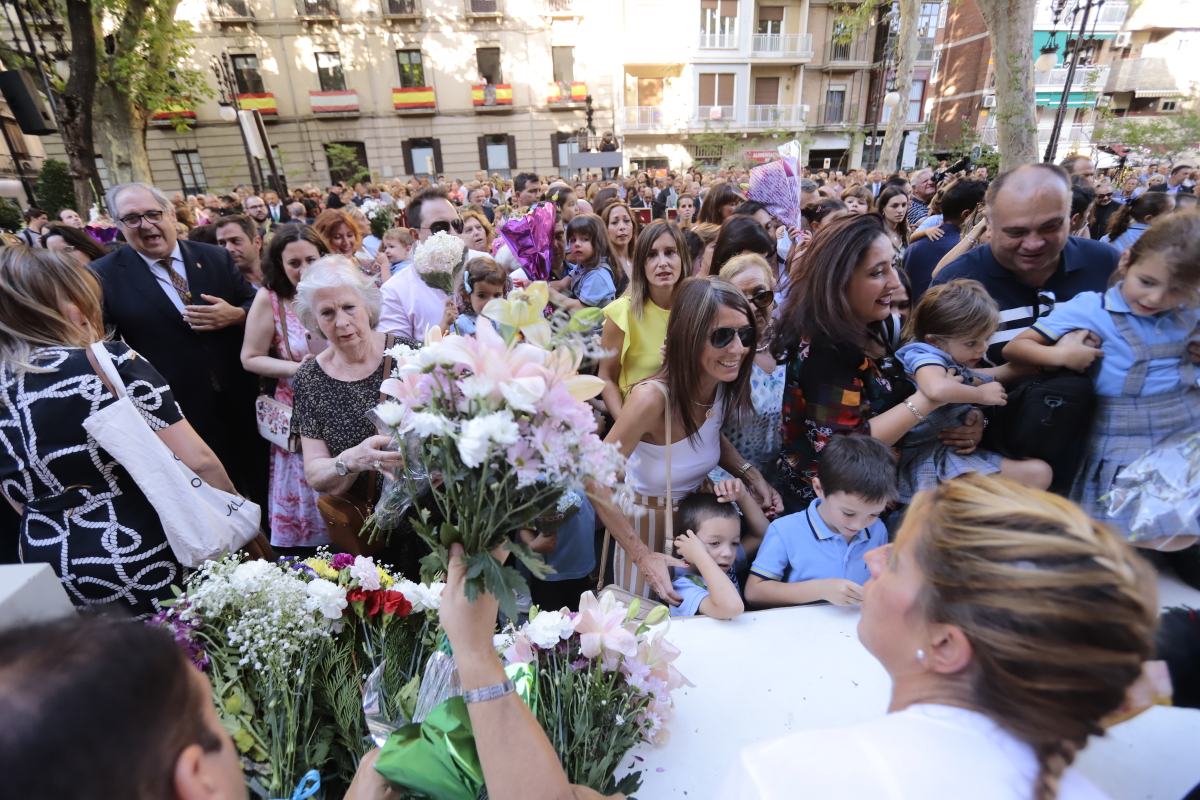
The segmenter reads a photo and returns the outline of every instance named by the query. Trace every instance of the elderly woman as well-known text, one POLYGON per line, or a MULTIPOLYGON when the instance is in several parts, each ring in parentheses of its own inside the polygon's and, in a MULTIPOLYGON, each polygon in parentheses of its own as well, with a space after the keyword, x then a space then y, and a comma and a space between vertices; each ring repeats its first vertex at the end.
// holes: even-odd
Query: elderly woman
MULTIPOLYGON (((297 288, 293 304, 300 321, 309 332, 329 344, 318 356, 301 364, 292 377, 293 393, 292 429, 300 435, 306 481, 316 492, 354 503, 360 510, 372 508, 378 494, 378 473, 398 468, 402 462, 401 454, 387 449, 391 438, 376 433, 367 413, 380 402, 380 387, 385 377, 385 334, 374 331, 380 316, 380 290, 347 258, 331 254, 306 267, 297 288)), ((357 530, 343 531, 325 514, 333 544, 349 552, 363 552, 363 544, 357 540, 357 530)), ((392 562, 403 568, 412 565, 392 562)))
MULTIPOLYGON (((153 614, 183 580, 182 568, 168 545, 158 513, 127 471, 109 455, 83 427, 84 419, 118 400, 106 380, 100 379, 87 348, 104 337, 100 284, 91 271, 51 251, 17 246, 0 249, 0 484, 5 498, 21 516, 20 535, 22 561, 52 566, 74 604, 115 606, 142 616, 153 614)), ((132 400, 148 424, 177 457, 212 487, 237 493, 219 460, 183 416, 165 379, 144 358, 121 342, 105 343, 132 400)))

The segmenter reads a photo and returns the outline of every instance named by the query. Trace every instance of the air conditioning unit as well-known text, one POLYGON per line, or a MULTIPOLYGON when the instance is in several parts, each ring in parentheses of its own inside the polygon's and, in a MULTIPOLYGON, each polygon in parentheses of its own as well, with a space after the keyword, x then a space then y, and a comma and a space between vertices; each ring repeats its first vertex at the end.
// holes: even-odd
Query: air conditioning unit
POLYGON ((1121 32, 1116 34, 1114 41, 1114 48, 1126 48, 1131 45, 1132 33, 1130 32, 1121 32))
POLYGON ((995 108, 996 104, 996 97, 993 93, 989 95, 985 95, 982 100, 982 108, 995 108))

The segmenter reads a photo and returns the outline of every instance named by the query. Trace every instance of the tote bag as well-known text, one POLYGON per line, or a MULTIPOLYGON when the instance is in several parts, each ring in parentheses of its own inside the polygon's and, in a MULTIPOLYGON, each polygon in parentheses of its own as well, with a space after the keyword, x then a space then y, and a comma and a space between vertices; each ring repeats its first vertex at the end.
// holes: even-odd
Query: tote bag
POLYGON ((118 400, 92 414, 83 423, 85 429, 131 476, 158 514, 168 542, 176 558, 186 567, 195 567, 241 548, 257 536, 261 515, 259 506, 242 497, 222 491, 206 483, 174 454, 151 429, 133 403, 104 343, 93 343, 90 350, 118 400))

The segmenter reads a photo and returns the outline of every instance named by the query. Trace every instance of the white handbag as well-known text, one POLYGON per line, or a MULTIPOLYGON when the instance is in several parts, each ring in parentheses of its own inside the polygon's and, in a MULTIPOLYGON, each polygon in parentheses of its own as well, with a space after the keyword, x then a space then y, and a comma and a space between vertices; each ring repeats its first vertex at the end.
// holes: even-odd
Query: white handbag
POLYGON ((118 400, 90 415, 83 423, 85 430, 128 472, 158 514, 168 542, 176 558, 186 567, 195 567, 243 547, 258 535, 261 511, 259 506, 244 498, 210 486, 176 456, 152 430, 133 403, 106 347, 100 342, 91 345, 91 352, 118 400))

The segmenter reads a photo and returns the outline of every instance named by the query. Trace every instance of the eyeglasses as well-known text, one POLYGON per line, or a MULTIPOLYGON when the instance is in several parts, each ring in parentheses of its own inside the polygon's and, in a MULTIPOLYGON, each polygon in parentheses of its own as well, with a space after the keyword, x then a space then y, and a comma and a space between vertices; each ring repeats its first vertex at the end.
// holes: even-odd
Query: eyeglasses
POLYGON ((746 297, 747 301, 760 310, 764 310, 768 308, 773 304, 775 299, 774 294, 771 290, 763 288, 752 295, 746 297))
POLYGON ((740 328, 724 327, 717 328, 710 333, 709 342, 715 349, 724 349, 731 344, 735 336, 739 339, 743 346, 748 348, 754 345, 756 332, 754 326, 744 326, 740 328))
POLYGON ((435 222, 427 226, 422 226, 429 231, 432 235, 441 232, 448 232, 452 230, 455 233, 461 233, 463 229, 463 222, 459 217, 449 221, 443 220, 435 222))
POLYGON ((139 226, 144 219, 152 223, 156 223, 162 220, 164 216, 164 211, 160 210, 152 210, 142 213, 129 214, 118 219, 124 225, 131 228, 139 226))
POLYGON ((1114 194, 1110 192, 1108 193, 1097 193, 1096 197, 1099 199, 1111 198, 1114 194))

